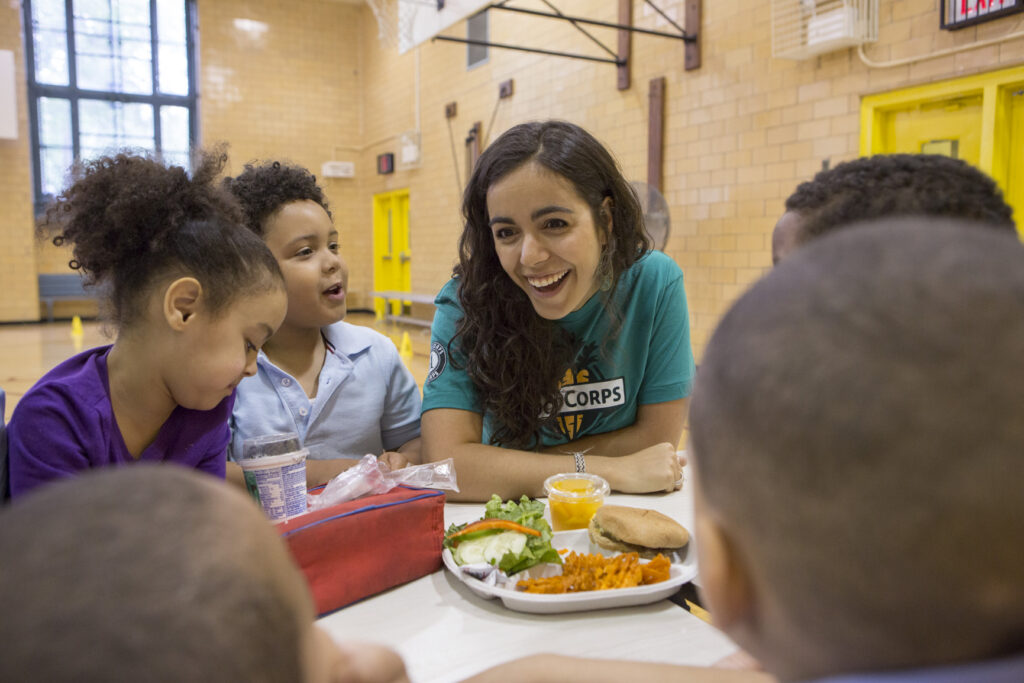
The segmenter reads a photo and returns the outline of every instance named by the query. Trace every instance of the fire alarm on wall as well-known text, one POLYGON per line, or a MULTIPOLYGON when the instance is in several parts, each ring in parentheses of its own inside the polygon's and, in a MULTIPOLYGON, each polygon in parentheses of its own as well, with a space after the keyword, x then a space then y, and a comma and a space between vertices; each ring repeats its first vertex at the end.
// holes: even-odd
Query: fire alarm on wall
POLYGON ((377 170, 378 174, 390 174, 394 172, 394 153, 385 153, 377 156, 377 170))

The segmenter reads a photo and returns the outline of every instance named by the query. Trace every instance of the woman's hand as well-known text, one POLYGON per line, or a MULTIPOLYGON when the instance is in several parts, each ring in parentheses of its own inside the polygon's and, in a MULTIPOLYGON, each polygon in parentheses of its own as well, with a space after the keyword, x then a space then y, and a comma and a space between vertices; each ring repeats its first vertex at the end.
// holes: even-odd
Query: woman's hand
POLYGON ((607 471, 596 472, 606 479, 613 490, 625 493, 633 493, 670 492, 677 489, 681 483, 682 475, 682 464, 674 445, 666 441, 643 449, 634 453, 617 458, 609 459, 607 471))

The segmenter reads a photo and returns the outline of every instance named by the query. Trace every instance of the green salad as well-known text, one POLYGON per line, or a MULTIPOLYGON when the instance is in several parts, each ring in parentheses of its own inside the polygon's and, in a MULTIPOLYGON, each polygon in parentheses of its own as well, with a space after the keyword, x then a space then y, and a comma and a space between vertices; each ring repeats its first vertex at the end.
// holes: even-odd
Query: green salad
POLYGON ((449 548, 457 565, 484 563, 493 564, 510 576, 541 563, 562 563, 561 556, 551 545, 552 533, 550 526, 543 517, 545 504, 523 495, 518 503, 511 500, 503 502, 499 496, 493 495, 486 505, 484 518, 468 524, 451 525, 445 534, 444 547, 449 548))

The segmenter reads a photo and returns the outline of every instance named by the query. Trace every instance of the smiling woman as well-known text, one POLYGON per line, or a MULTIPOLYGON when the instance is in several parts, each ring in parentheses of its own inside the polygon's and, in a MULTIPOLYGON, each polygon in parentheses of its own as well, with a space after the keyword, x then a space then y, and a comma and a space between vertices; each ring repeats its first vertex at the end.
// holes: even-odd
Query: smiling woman
POLYGON ((440 292, 432 331, 431 370, 424 388, 423 440, 427 460, 455 457, 463 499, 483 500, 493 493, 506 497, 542 495, 542 481, 552 473, 588 469, 606 478, 614 489, 626 492, 670 491, 679 479, 680 464, 674 450, 683 429, 694 370, 682 273, 670 257, 650 251, 637 198, 607 150, 586 131, 568 122, 548 121, 518 125, 501 136, 482 154, 463 198, 464 226, 455 276, 440 292))
MULTIPOLYGON (((515 284, 526 293, 537 314, 548 320, 557 320, 579 309, 599 288, 598 267, 607 242, 606 231, 597 229, 590 207, 575 191, 570 181, 536 162, 528 162, 494 183, 486 195, 495 250, 502 268, 515 284)), ((601 203, 601 216, 608 216, 609 197, 601 203)))

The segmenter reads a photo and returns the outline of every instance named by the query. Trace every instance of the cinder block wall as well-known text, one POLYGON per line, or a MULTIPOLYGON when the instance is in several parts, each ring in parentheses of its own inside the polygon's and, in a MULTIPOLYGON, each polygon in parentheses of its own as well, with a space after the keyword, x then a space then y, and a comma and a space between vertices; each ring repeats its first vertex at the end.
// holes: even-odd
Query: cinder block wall
MULTIPOLYGON (((199 2, 200 52, 199 71, 201 136, 204 145, 229 142, 230 173, 239 173, 247 161, 286 159, 311 169, 324 186, 345 255, 368 250, 358 208, 363 201, 360 181, 368 169, 357 169, 356 179, 321 179, 322 162, 339 158, 352 158, 352 149, 361 149, 366 135, 363 119, 365 88, 361 65, 363 45, 369 38, 363 30, 363 6, 324 0, 300 0, 284 3, 271 0, 208 0, 199 2), (240 18, 255 30, 239 29, 240 18)), ((371 289, 367 270, 355 268, 349 285, 357 294, 371 289)))
MULTIPOLYGON (((361 149, 366 138, 363 125, 364 97, 360 65, 364 41, 362 5, 326 0, 296 0, 287 4, 265 0, 201 0, 198 4, 199 125, 202 145, 229 143, 230 172, 240 172, 246 160, 286 158, 320 172, 322 162, 351 153, 337 147, 361 149), (235 20, 243 19, 266 30, 246 31, 235 20)), ((20 7, 6 3, 0 10, 0 49, 14 49, 18 62, 19 140, 0 142, 0 281, 0 321, 35 320, 40 318, 36 272, 68 272, 69 252, 33 238, 31 174, 20 7)), ((323 180, 344 244, 359 253, 369 249, 358 241, 366 234, 354 216, 362 195, 357 180, 323 180)), ((95 315, 96 307, 90 303, 57 303, 56 315, 95 315)), ((359 293, 370 289, 369 271, 355 271, 352 285, 359 293)))
MULTIPOLYGON (((372 282, 372 197, 376 193, 409 187, 413 290, 434 293, 450 275, 460 228, 460 182, 465 183, 463 139, 473 122, 480 121, 489 140, 516 123, 536 118, 561 117, 585 126, 612 149, 630 179, 646 180, 648 81, 666 77, 664 193, 672 211, 672 234, 666 250, 685 269, 695 349, 700 354, 717 320, 729 303, 770 266, 769 234, 788 194, 829 160, 831 164, 857 156, 861 96, 1024 63, 1024 38, 895 67, 871 68, 851 49, 799 62, 772 59, 770 3, 735 0, 705 1, 701 34, 703 66, 695 72, 684 71, 682 42, 634 34, 630 90, 617 91, 614 66, 492 49, 487 64, 467 71, 465 46, 434 41, 402 56, 382 46, 370 8, 337 0, 298 0, 286 4, 262 0, 199 0, 200 124, 203 142, 229 141, 233 172, 249 159, 284 156, 317 170, 326 159, 355 161, 355 179, 324 180, 351 272, 351 306, 368 306, 372 282), (418 127, 422 137, 421 166, 386 176, 375 175, 375 156, 383 152, 399 153, 397 136, 418 127), (262 35, 240 30, 234 21, 241 18, 267 25, 262 35), (513 77, 515 95, 498 103, 498 83, 513 77), (459 112, 450 122, 444 118, 444 104, 455 101, 459 112)), ((37 319, 35 273, 66 269, 67 255, 49 247, 33 250, 28 141, 23 82, 18 83, 23 136, 0 145, 0 320, 37 319)), ((1022 14, 955 32, 941 31, 937 0, 881 0, 879 42, 864 47, 868 58, 879 63, 922 55, 1021 30, 1022 14)), ((601 50, 567 23, 494 11, 490 18, 491 40, 599 55, 601 50)), ((0 49, 13 49, 21 60, 20 10, 5 5, 0 11, 0 49)), ((566 12, 615 22, 617 3, 607 0, 575 0, 556 4, 566 12)), ((635 25, 666 30, 669 24, 639 0, 633 1, 635 25)), ((682 22, 683 0, 655 0, 673 19, 682 22)), ((615 32, 594 27, 591 31, 614 49, 615 32)), ((465 36, 465 24, 456 24, 445 33, 465 36)))
MULTIPOLYGON (((435 292, 449 277, 460 229, 458 179, 465 181, 462 141, 473 122, 481 120, 489 139, 522 120, 562 117, 587 127, 612 149, 630 180, 646 180, 648 84, 653 77, 666 77, 664 192, 670 206, 673 230, 666 250, 685 270, 695 349, 699 355, 723 310, 770 266, 770 233, 789 193, 828 162, 832 164, 858 156, 860 99, 865 95, 1024 63, 1024 38, 901 66, 870 69, 853 48, 799 62, 771 58, 771 3, 737 0, 703 2, 701 69, 684 71, 682 42, 637 34, 632 37, 632 88, 617 91, 614 66, 492 49, 488 63, 467 71, 464 45, 430 42, 401 57, 368 38, 365 44, 367 135, 372 141, 396 133, 411 121, 418 72, 419 112, 423 136, 423 166, 386 178, 370 177, 363 187, 368 194, 396 187, 410 187, 414 291, 435 292), (498 103, 498 83, 515 78, 515 96, 498 103), (445 102, 457 102, 458 114, 450 126, 443 116, 445 102), (450 136, 454 138, 457 162, 453 163, 450 136)), ((879 41, 864 48, 868 59, 877 63, 923 55, 1022 29, 1020 14, 956 32, 940 31, 939 3, 934 0, 880 0, 879 41)), ((491 11, 491 41, 600 55, 600 50, 574 28, 562 22, 491 11)), ((566 12, 616 22, 616 3, 605 0, 580 0, 558 6, 566 12)), ((633 7, 635 25, 669 31, 669 24, 640 0, 633 7)), ((684 2, 660 0, 656 3, 680 24, 683 20, 684 2)), ((616 45, 613 30, 590 28, 612 48, 616 45)), ((458 24, 444 33, 465 37, 465 24, 458 24)), ((394 145, 380 144, 366 154, 397 150, 394 145)), ((368 255, 352 263, 370 264, 368 255)))
POLYGON ((33 230, 31 177, 29 166, 29 144, 24 55, 22 40, 20 3, 4 3, 0 8, 0 49, 13 51, 15 58, 18 123, 18 136, 16 140, 0 139, 0 320, 31 320, 39 318, 39 310, 33 230))

